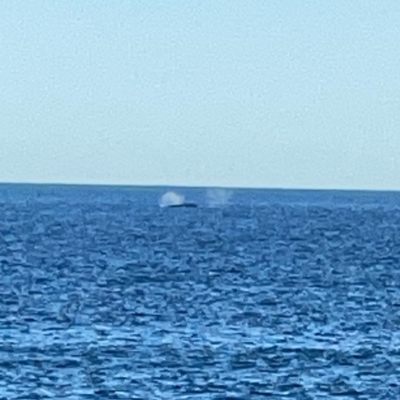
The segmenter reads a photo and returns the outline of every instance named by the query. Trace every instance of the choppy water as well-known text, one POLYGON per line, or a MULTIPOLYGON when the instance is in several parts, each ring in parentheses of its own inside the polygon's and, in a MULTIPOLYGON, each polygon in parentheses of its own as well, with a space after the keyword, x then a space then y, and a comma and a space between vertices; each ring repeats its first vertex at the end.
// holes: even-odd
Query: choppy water
POLYGON ((236 191, 228 206, 217 208, 208 207, 202 190, 186 190, 187 197, 203 205, 197 209, 159 209, 157 202, 164 189, 0 186, 0 399, 284 399, 400 399, 400 208, 400 194, 264 191, 236 191))

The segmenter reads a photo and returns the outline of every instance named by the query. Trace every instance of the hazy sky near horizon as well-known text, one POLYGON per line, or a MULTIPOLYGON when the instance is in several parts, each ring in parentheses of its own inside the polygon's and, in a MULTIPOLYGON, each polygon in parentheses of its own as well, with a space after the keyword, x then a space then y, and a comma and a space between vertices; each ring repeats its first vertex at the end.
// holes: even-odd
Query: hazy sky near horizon
POLYGON ((0 2, 0 181, 25 182, 195 185, 318 188, 400 189, 400 2, 396 0, 275 1, 145 0, 71 0, 62 2, 38 0, 0 2))

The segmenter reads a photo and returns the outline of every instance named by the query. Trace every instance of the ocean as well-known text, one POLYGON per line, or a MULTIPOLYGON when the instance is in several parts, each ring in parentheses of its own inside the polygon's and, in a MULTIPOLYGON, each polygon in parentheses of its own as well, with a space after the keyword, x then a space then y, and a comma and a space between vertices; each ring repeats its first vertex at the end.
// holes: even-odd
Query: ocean
POLYGON ((206 189, 180 188, 177 193, 198 204, 199 208, 161 208, 158 200, 169 188, 150 188, 70 186, 0 185, 0 399, 174 399, 358 399, 400 399, 400 193, 275 190, 233 190, 231 197, 215 195, 212 203, 206 189))

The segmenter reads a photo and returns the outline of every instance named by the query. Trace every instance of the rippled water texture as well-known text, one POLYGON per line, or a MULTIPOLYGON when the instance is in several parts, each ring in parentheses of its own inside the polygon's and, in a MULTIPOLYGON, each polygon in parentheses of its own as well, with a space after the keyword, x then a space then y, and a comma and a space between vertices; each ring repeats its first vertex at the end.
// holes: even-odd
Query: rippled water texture
POLYGON ((161 189, 1 186, 0 191, 0 399, 284 399, 399 399, 400 357, 400 242, 400 196, 395 194, 268 191, 235 191, 225 207, 208 207, 204 190, 184 190, 186 198, 198 202, 201 207, 192 209, 159 209, 158 199, 165 191, 161 189))

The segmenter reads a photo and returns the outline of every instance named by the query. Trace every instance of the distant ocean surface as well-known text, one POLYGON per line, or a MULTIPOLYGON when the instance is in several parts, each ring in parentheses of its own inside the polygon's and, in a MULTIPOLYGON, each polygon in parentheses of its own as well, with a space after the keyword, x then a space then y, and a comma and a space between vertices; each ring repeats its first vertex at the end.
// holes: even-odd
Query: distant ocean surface
POLYGON ((211 205, 205 189, 178 189, 178 193, 199 204, 199 208, 160 208, 159 200, 168 188, 0 185, 0 399, 141 399, 145 400, 234 399, 400 399, 400 193, 261 190, 234 190, 230 200, 211 205))

